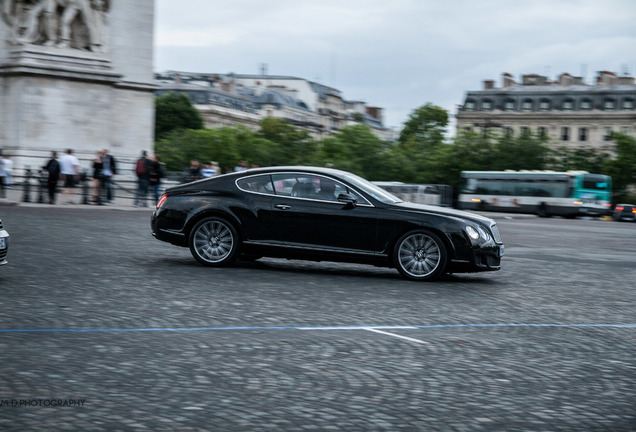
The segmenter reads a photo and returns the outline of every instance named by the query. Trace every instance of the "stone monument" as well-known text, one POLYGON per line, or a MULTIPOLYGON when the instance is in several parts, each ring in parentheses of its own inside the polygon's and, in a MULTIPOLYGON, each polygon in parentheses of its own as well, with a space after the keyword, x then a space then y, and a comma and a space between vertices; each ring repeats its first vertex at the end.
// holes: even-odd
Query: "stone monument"
POLYGON ((89 169, 95 151, 106 148, 119 160, 121 168, 131 170, 133 162, 143 150, 152 151, 154 126, 153 41, 154 0, 0 0, 0 149, 11 156, 18 172, 29 166, 36 171, 44 164, 53 149, 61 153, 70 147, 80 159, 84 169, 89 169))

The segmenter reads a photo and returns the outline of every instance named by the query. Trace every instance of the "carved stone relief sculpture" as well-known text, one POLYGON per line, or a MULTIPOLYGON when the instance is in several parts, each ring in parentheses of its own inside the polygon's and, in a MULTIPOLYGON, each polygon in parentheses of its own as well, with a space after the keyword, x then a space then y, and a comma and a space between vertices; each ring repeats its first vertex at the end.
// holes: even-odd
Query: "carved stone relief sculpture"
POLYGON ((110 0, 0 0, 2 4, 2 17, 10 28, 9 41, 13 44, 29 44, 100 52, 104 52, 108 10, 110 6, 110 0))

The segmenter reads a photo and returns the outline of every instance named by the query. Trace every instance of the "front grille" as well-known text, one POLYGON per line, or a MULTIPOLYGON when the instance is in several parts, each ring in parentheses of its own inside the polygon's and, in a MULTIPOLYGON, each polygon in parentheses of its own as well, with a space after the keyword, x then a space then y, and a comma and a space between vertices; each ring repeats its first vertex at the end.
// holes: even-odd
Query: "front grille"
POLYGON ((3 229, 3 225, 1 219, 0 222, 0 229, 3 229))
POLYGON ((3 260, 7 255, 7 251, 8 253, 7 249, 3 249, 5 250, 0 250, 0 260, 3 260))
POLYGON ((502 243, 501 237, 497 226, 496 224, 492 224, 491 227, 490 226, 493 236, 493 237, 496 243, 502 243))

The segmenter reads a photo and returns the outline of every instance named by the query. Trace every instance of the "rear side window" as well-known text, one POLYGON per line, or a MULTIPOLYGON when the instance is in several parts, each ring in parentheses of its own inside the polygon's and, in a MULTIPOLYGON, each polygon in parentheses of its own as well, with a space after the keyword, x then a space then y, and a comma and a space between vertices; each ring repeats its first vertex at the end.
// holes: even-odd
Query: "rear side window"
POLYGON ((239 188, 244 191, 258 193, 274 195, 274 191, 270 175, 258 175, 256 176, 252 176, 239 179, 236 183, 239 188))

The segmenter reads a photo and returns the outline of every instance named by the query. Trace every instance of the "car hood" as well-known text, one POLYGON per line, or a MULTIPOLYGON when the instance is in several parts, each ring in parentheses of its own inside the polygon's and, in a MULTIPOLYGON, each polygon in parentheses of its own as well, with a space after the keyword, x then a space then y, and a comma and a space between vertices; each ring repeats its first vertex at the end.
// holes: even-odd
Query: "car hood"
POLYGON ((392 207, 406 211, 430 214, 434 214, 447 216, 479 223, 489 226, 495 222, 492 219, 475 213, 450 208, 431 205, 406 202, 402 202, 398 203, 391 204, 392 207))

